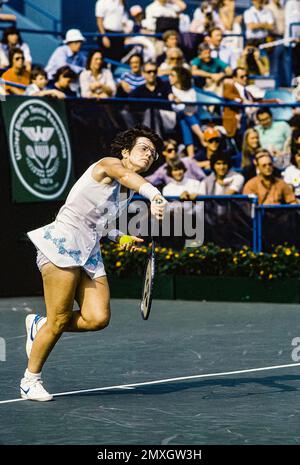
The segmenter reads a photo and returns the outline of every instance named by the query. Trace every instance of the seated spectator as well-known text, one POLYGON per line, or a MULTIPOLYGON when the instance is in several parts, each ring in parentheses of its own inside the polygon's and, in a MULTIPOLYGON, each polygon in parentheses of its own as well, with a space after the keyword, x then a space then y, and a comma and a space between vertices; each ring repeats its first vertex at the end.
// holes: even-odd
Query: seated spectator
POLYGON ((166 62, 167 55, 167 51, 168 49, 179 48, 179 35, 177 31, 175 30, 169 30, 165 32, 164 31, 163 37, 164 49, 163 47, 162 53, 157 56, 156 62, 159 67, 165 60, 166 62))
POLYGON ((244 179, 242 175, 230 169, 231 167, 231 162, 229 156, 225 154, 220 151, 216 151, 210 158, 210 163, 212 172, 201 184, 201 195, 232 195, 240 193, 242 189, 244 183, 244 179))
POLYGON ((0 46, 0 76, 2 72, 8 65, 8 61, 5 53, 2 48, 1 43, 0 46))
MULTIPOLYGON (((223 92, 223 97, 230 100, 235 101, 239 103, 253 103, 253 98, 251 94, 247 91, 247 80, 248 76, 246 70, 238 67, 233 72, 232 80, 227 79, 224 81, 223 92)), ((223 113, 223 125, 226 130, 228 137, 235 137, 237 133, 241 127, 242 118, 243 114, 239 108, 233 107, 226 107, 225 105, 223 113)), ((253 112, 251 108, 249 112, 247 107, 246 114, 253 112)))
POLYGON ((245 47, 242 53, 237 62, 238 66, 244 68, 248 75, 258 75, 260 76, 269 75, 270 71, 269 58, 265 55, 261 56, 259 49, 252 44, 253 43, 248 43, 245 47))
POLYGON ((53 89, 48 89, 47 86, 48 83, 47 74, 43 68, 39 67, 34 67, 31 71, 30 76, 30 80, 31 84, 27 88, 25 92, 25 96, 37 96, 41 97, 48 96, 61 99, 65 98, 65 94, 59 90, 53 89))
POLYGON ((147 6, 145 12, 145 19, 143 23, 144 27, 148 29, 149 31, 153 32, 157 32, 157 20, 160 18, 178 18, 180 13, 186 9, 186 3, 182 0, 155 0, 147 6))
POLYGON ((258 124, 255 128, 259 134, 260 146, 269 151, 274 158, 274 163, 276 167, 283 168, 289 164, 289 150, 288 148, 290 144, 291 130, 289 124, 283 121, 273 121, 273 118, 271 110, 267 108, 260 108, 256 114, 258 124))
POLYGON ((213 154, 217 153, 220 149, 220 146, 222 138, 221 133, 214 127, 209 127, 203 132, 204 142, 205 146, 202 153, 200 155, 200 160, 197 162, 200 167, 206 169, 210 169, 210 160, 213 154))
POLYGON ((282 174, 284 181, 292 187, 294 192, 296 196, 300 196, 300 130, 298 130, 293 134, 292 147, 292 153, 291 157, 290 164, 284 171, 282 174))
POLYGON ((281 179, 274 175, 274 166, 271 154, 266 150, 256 155, 257 167, 260 173, 248 181, 245 185, 243 190, 243 194, 248 195, 255 194, 258 198, 258 203, 267 205, 278 204, 296 204, 297 202, 295 195, 291 187, 281 179))
MULTIPOLYGON (((10 50, 9 54, 9 58, 10 68, 2 74, 2 79, 19 84, 26 86, 30 85, 30 73, 26 70, 25 65, 25 59, 22 50, 16 48, 10 50)), ((6 85, 5 88, 6 93, 12 95, 23 95, 26 89, 14 87, 12 86, 6 85)))
POLYGON ((87 61, 86 68, 80 75, 79 80, 80 84, 81 96, 85 98, 95 98, 99 99, 104 98, 109 98, 115 95, 116 91, 116 85, 112 74, 110 70, 105 67, 103 60, 102 53, 98 50, 92 50, 89 54, 87 61))
MULTIPOLYGON (((176 105, 178 119, 181 129, 183 137, 183 142, 186 147, 188 155, 193 158, 195 154, 193 137, 192 132, 196 135, 199 141, 200 145, 204 145, 204 140, 203 133, 200 127, 199 121, 196 116, 197 110, 197 106, 189 105, 190 106, 176 105)), ((169 96, 169 100, 171 100, 177 104, 181 104, 181 102, 197 102, 197 97, 195 89, 192 86, 192 77, 189 70, 179 66, 175 66, 172 70, 169 77, 172 92, 169 96)))
MULTIPOLYGON (((156 52, 155 45, 154 41, 150 38, 142 35, 136 36, 127 36, 125 39, 125 45, 128 46, 129 45, 134 47, 129 51, 127 55, 123 56, 121 61, 124 63, 129 61, 129 59, 133 54, 142 56, 144 62, 151 60, 155 60, 156 56, 156 52)), ((148 31, 142 27, 142 24, 144 16, 143 8, 139 5, 133 5, 129 11, 131 16, 134 20, 129 20, 129 19, 125 22, 124 31, 126 34, 133 33, 143 33, 147 34, 148 31)))
POLYGON ((6 28, 3 32, 1 43, 1 47, 6 57, 1 67, 5 67, 9 66, 9 54, 11 49, 17 48, 23 51, 24 58, 25 62, 24 63, 26 70, 30 73, 32 63, 32 59, 29 47, 27 43, 23 42, 21 35, 18 29, 14 26, 12 27, 6 28))
POLYGON ((60 91, 64 93, 65 97, 76 97, 76 92, 74 92, 71 88, 71 84, 76 80, 77 76, 75 72, 68 66, 64 66, 60 68, 59 68, 56 73, 53 80, 49 84, 49 89, 54 89, 60 91))
POLYGON ((250 128, 245 131, 244 136, 242 148, 242 161, 241 165, 243 169, 254 164, 255 155, 260 146, 260 144, 259 135, 257 130, 253 128, 250 128))
POLYGON ((142 74, 142 70, 143 60, 141 55, 135 54, 130 57, 129 63, 130 67, 130 71, 127 71, 122 74, 118 82, 118 96, 123 97, 128 95, 132 91, 138 87, 145 84, 145 79, 142 74))
POLYGON ((207 33, 211 28, 218 27, 222 28, 222 25, 219 14, 213 10, 212 5, 207 1, 203 1, 200 7, 196 8, 193 15, 193 19, 190 26, 190 32, 202 34, 203 33, 207 33))
MULTIPOLYGON (((192 74, 194 78, 202 78, 202 83, 204 80, 204 89, 220 94, 221 92, 221 82, 225 76, 231 74, 231 68, 225 63, 218 58, 211 58, 211 51, 208 44, 200 44, 198 48, 198 57, 194 58, 191 63, 192 67, 192 74)), ((198 84, 202 87, 201 83, 198 84)))
POLYGON ((238 51, 231 46, 226 45, 223 41, 224 36, 221 27, 213 27, 208 33, 205 39, 206 43, 208 43, 209 47, 211 51, 211 58, 218 58, 229 66, 233 69, 236 68, 237 64, 238 55, 238 51))
POLYGON ((172 180, 163 188, 162 193, 165 196, 178 196, 182 200, 194 200, 200 193, 201 185, 200 181, 190 178, 185 175, 187 170, 182 160, 177 160, 168 165, 166 170, 168 175, 172 180))
POLYGON ((153 174, 146 177, 145 179, 152 184, 156 186, 165 185, 172 181, 172 178, 168 175, 167 168, 170 164, 176 161, 180 160, 184 165, 186 169, 186 176, 189 178, 200 181, 205 178, 204 172, 192 158, 186 157, 180 158, 178 154, 176 140, 169 139, 164 142, 164 146, 162 154, 165 159, 165 163, 158 168, 153 174))
POLYGON ((159 66, 158 71, 158 75, 161 76, 169 76, 174 66, 179 67, 183 67, 189 69, 189 65, 188 64, 184 62, 184 58, 183 53, 179 48, 173 47, 175 48, 169 48, 166 53, 166 61, 165 61, 159 66))
MULTIPOLYGON (((257 156, 258 158, 263 154, 269 154, 269 152, 264 149, 260 147, 258 147, 255 152, 254 154, 253 163, 247 166, 242 169, 242 175, 244 176, 245 182, 253 178, 259 174, 258 164, 257 161, 257 156)), ((281 176, 281 172, 278 168, 274 167, 274 170, 273 175, 276 177, 280 178, 281 176)))
POLYGON ((78 75, 82 72, 85 67, 86 63, 86 59, 85 55, 81 51, 82 45, 85 40, 81 33, 78 29, 71 29, 67 31, 66 36, 64 41, 64 45, 60 46, 55 50, 51 56, 45 69, 48 75, 49 80, 52 80, 54 76, 58 69, 64 66, 69 66, 74 73, 78 75))
POLYGON ((267 7, 264 0, 252 0, 252 6, 244 12, 244 21, 246 28, 246 40, 255 40, 257 45, 265 42, 268 35, 273 32, 275 25, 274 18, 272 12, 267 7))
POLYGON ((143 69, 142 73, 146 83, 142 85, 133 90, 129 95, 133 98, 137 98, 146 99, 150 98, 163 99, 168 99, 168 97, 171 92, 171 87, 169 83, 161 80, 157 75, 157 67, 155 63, 151 62, 148 62, 143 65, 143 69))
POLYGON ((142 29, 142 20, 144 19, 144 15, 143 8, 139 5, 138 4, 136 5, 131 6, 129 12, 133 19, 133 23, 132 32, 135 33, 139 33, 142 29))

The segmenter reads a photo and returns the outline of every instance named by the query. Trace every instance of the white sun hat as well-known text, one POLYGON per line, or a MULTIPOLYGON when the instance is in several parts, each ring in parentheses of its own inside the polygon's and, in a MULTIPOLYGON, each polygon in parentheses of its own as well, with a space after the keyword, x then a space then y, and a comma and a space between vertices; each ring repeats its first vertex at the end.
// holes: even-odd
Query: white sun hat
POLYGON ((71 29, 67 31, 66 34, 64 42, 66 44, 72 42, 86 41, 86 40, 82 34, 79 29, 71 29))

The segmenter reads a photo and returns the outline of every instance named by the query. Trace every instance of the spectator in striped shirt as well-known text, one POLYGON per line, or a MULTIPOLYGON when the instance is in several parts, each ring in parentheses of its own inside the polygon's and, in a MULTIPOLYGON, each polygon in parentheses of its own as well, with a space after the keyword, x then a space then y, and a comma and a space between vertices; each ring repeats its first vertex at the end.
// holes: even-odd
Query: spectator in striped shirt
POLYGON ((129 63, 130 67, 130 71, 127 71, 122 74, 120 79, 118 83, 118 96, 122 97, 127 96, 130 92, 134 90, 138 87, 145 84, 145 79, 142 74, 142 70, 143 60, 141 55, 135 54, 130 57, 129 63))

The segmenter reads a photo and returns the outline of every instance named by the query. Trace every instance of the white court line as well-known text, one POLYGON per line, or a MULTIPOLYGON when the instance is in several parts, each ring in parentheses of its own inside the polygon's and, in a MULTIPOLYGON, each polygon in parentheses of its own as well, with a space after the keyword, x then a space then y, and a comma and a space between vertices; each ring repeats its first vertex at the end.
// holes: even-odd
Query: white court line
MULTIPOLYGON (((186 380, 206 378, 226 376, 235 374, 239 374, 255 372, 287 368, 291 368, 300 366, 300 363, 293 363, 295 364, 290 364, 257 368, 247 369, 235 371, 213 373, 172 378, 130 384, 109 386, 105 387, 65 392, 52 394, 54 397, 65 396, 69 395, 101 391, 117 389, 129 389, 141 386, 153 385, 177 381, 182 381, 186 380)), ((22 401, 27 399, 18 398, 4 401, 0 401, 0 404, 4 404, 22 401)))

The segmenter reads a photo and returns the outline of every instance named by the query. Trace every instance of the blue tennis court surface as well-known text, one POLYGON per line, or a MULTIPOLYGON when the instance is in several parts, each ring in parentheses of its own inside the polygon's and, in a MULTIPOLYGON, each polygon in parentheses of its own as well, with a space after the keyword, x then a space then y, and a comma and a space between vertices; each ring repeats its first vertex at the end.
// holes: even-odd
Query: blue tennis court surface
POLYGON ((296 305, 221 303, 171 301, 154 301, 150 319, 144 323, 139 313, 138 302, 134 300, 113 300, 112 305, 112 320, 110 326, 100 333, 65 334, 57 345, 45 366, 43 380, 49 392, 59 394, 51 403, 38 403, 19 400, 18 384, 26 365, 24 320, 29 311, 43 311, 44 306, 42 298, 0 299, 0 335, 6 346, 6 361, 0 361, 0 444, 128 444, 161 445, 234 444, 300 444, 300 366, 292 366, 267 370, 228 374, 228 372, 296 364, 292 357, 292 340, 300 336, 300 308, 296 305))

